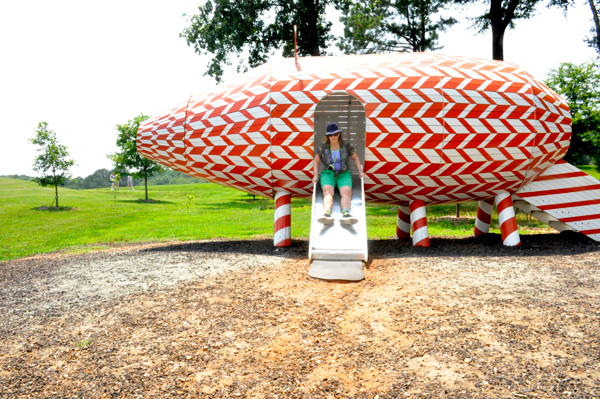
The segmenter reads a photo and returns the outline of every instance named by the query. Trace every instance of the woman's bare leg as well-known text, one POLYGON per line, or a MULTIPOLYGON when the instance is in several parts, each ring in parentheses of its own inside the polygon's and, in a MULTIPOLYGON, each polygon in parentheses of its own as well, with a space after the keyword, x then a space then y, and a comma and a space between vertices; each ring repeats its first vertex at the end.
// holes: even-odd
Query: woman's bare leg
POLYGON ((323 200, 324 210, 331 210, 333 205, 334 187, 330 185, 324 185, 323 188, 323 194, 324 198, 323 200))
POLYGON ((351 195, 352 191, 350 187, 345 186, 340 188, 341 200, 341 204, 342 210, 346 209, 350 210, 351 204, 351 195))

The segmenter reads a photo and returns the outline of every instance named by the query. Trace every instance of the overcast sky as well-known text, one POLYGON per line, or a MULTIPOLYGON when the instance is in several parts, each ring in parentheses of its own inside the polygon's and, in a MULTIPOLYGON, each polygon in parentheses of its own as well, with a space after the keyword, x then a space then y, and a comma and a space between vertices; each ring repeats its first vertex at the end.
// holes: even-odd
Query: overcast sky
MULTIPOLYGON (((19 174, 34 175, 31 165, 36 154, 35 147, 27 141, 34 137, 37 124, 45 120, 67 147, 77 164, 72 170, 74 176, 86 176, 98 169, 112 167, 106 155, 116 150, 116 124, 122 124, 142 112, 148 115, 156 115, 176 105, 207 86, 214 86, 214 80, 203 76, 209 58, 198 56, 178 35, 186 25, 184 13, 193 14, 202 0, 143 1, 139 0, 102 1, 30 0, 30 1, 0 1, 0 122, 0 175, 19 174)), ((568 14, 567 19, 557 10, 540 7, 538 15, 532 20, 518 22, 515 30, 508 31, 505 37, 505 60, 516 63, 540 79, 544 79, 549 69, 565 61, 580 63, 594 58, 594 52, 582 42, 592 26, 590 11, 586 1, 579 0, 579 4, 568 14)), ((444 46, 443 53, 491 59, 491 32, 477 36, 464 18, 475 13, 469 9, 453 13, 461 22, 441 36, 440 44, 444 46)), ((328 16, 334 23, 334 34, 342 35, 342 27, 335 12, 329 12, 328 16)))

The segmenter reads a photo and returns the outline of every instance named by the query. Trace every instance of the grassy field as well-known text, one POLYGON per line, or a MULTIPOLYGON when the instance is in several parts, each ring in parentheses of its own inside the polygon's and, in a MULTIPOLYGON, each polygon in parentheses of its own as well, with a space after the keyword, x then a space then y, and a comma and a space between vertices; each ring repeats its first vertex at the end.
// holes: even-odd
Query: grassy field
POLYGON ((596 166, 590 165, 586 165, 582 166, 577 166, 577 168, 578 168, 595 178, 598 179, 600 179, 600 172, 598 172, 598 168, 596 166))
MULTIPOLYGON (((104 244, 136 242, 230 238, 273 237, 273 201, 258 198, 254 200, 251 195, 214 184, 199 184, 149 187, 149 196, 157 201, 150 203, 139 202, 143 197, 143 191, 130 192, 123 190, 116 192, 108 189, 74 190, 59 188, 60 205, 73 207, 72 211, 40 211, 35 208, 51 205, 54 194, 53 188, 41 188, 34 183, 15 179, 0 178, 0 261, 55 251, 83 252, 104 244), (188 201, 188 195, 193 195, 195 199, 188 201)), ((455 219, 455 205, 428 207, 429 230, 431 235, 462 236, 471 236, 477 207, 475 203, 461 204, 461 219, 455 219)), ((397 207, 387 205, 375 205, 367 207, 368 231, 369 238, 391 238, 395 233, 397 207)), ((292 199, 292 234, 294 238, 308 237, 310 228, 311 199, 292 199)), ((546 226, 519 213, 517 217, 522 234, 549 231, 546 226)), ((491 231, 499 233, 495 213, 491 231)))

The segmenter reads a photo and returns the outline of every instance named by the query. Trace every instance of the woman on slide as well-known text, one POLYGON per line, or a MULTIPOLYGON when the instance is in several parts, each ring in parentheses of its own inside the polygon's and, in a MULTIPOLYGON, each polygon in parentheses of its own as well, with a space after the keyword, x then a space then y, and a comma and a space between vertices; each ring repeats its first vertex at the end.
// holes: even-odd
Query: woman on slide
POLYGON ((365 177, 358 155, 355 153, 354 148, 343 140, 342 132, 336 123, 329 123, 325 135, 325 140, 316 153, 314 164, 314 173, 313 182, 315 183, 320 180, 324 197, 323 201, 325 212, 318 220, 319 223, 326 224, 331 224, 335 221, 331 215, 333 203, 334 189, 337 184, 341 195, 341 205, 343 217, 339 220, 341 224, 354 224, 359 221, 350 214, 352 188, 352 178, 350 168, 350 158, 354 161, 361 178, 365 177), (324 169, 319 177, 318 172, 320 162, 324 162, 324 169))

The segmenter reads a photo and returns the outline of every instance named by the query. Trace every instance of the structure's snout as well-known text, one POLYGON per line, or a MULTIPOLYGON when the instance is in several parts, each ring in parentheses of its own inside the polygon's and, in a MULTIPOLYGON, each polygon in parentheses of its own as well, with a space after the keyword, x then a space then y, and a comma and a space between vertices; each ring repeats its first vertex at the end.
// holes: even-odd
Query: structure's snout
POLYGON ((138 131, 137 140, 137 146, 138 152, 144 156, 172 169, 187 173, 185 153, 186 149, 185 140, 186 133, 185 128, 185 118, 187 105, 187 101, 180 104, 176 107, 161 115, 150 118, 141 125, 138 131))
POLYGON ((218 86, 213 91, 191 97, 177 107, 162 115, 146 121, 140 128, 138 135, 138 151, 145 156, 169 167, 199 178, 221 184, 257 195, 270 198, 273 196, 271 159, 270 90, 268 68, 262 67, 241 76, 238 81, 218 86))

